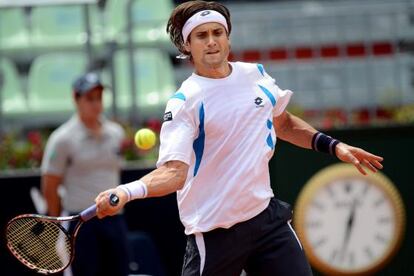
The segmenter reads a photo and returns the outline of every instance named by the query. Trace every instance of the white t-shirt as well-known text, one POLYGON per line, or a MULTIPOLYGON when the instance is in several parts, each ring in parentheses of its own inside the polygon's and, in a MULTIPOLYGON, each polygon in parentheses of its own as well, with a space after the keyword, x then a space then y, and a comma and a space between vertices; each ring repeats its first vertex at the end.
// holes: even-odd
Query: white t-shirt
POLYGON ((160 136, 161 145, 157 167, 168 161, 179 160, 190 166, 185 185, 177 194, 180 218, 185 227, 185 234, 209 231, 216 228, 228 228, 237 223, 253 218, 266 208, 273 194, 270 184, 268 163, 273 154, 276 138, 273 122, 273 118, 281 114, 289 102, 292 92, 288 90, 281 90, 264 70, 262 65, 239 62, 231 63, 232 71, 228 78, 214 79, 202 77, 193 73, 182 85, 167 104, 160 136))

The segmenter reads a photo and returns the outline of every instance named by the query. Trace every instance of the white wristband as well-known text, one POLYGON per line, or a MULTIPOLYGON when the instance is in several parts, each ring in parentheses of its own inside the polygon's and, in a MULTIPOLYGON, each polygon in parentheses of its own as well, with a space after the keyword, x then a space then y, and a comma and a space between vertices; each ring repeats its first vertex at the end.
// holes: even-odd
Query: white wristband
POLYGON ((121 189, 127 193, 128 197, 128 201, 129 201, 140 198, 144 198, 146 197, 148 192, 146 184, 142 181, 141 180, 137 180, 123 185, 117 186, 121 189))

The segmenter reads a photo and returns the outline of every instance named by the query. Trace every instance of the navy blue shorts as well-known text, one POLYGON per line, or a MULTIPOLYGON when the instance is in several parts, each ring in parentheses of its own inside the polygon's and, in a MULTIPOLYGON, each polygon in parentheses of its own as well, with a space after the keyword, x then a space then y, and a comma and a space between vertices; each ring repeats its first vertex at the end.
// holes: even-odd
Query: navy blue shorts
POLYGON ((272 198, 268 207, 257 216, 247 221, 239 223, 228 229, 219 228, 205 233, 199 233, 187 236, 187 243, 182 272, 183 276, 207 275, 218 276, 240 276, 243 270, 250 276, 304 276, 312 275, 311 269, 298 239, 289 222, 292 216, 291 207, 286 203, 272 198))

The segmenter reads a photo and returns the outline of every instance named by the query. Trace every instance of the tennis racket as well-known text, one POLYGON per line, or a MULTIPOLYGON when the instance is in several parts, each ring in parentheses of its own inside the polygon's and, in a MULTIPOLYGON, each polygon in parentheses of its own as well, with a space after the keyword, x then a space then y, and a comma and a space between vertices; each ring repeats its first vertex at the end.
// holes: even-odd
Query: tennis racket
MULTIPOLYGON (((56 273, 62 271, 69 266, 73 260, 75 252, 74 247, 76 238, 78 231, 82 224, 96 216, 96 205, 92 205, 77 215, 64 217, 55 217, 32 214, 28 214, 20 215, 10 220, 7 225, 6 234, 7 246, 10 251, 18 260, 31 269, 35 270, 39 273, 48 274, 56 273), (71 234, 61 224, 66 221, 79 221, 71 234)), ((111 194, 109 199, 111 206, 117 206, 119 199, 115 194, 111 194)))

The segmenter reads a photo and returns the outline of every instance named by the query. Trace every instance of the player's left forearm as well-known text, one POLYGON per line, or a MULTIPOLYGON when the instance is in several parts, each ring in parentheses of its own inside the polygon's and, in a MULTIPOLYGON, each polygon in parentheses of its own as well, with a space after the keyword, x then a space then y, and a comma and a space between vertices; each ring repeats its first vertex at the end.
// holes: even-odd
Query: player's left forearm
POLYGON ((276 132, 277 137, 288 142, 300 147, 310 149, 313 147, 311 145, 313 136, 318 131, 306 122, 298 117, 286 111, 279 116, 274 118, 274 125, 276 132))

